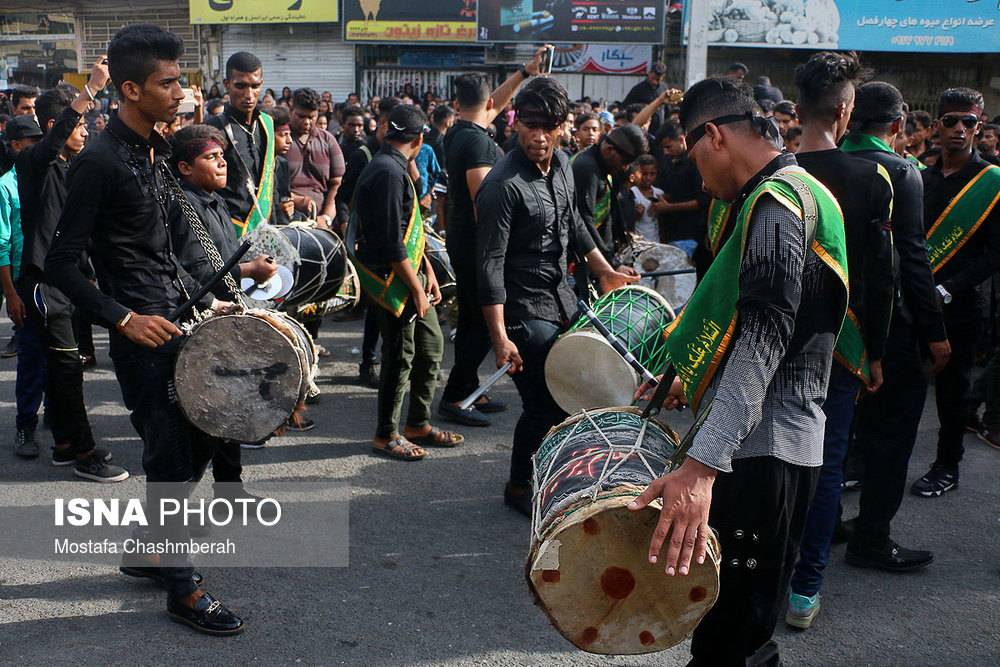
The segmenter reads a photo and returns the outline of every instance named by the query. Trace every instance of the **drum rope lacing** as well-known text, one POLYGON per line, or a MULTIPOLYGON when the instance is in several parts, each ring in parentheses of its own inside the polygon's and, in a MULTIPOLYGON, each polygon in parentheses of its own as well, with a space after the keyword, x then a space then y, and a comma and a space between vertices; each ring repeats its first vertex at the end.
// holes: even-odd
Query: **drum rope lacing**
MULTIPOLYGON (((225 263, 215 243, 195 210, 188 200, 173 174, 165 162, 158 163, 164 180, 167 184, 173 196, 182 210, 188 223, 206 254, 215 272, 222 269, 225 263)), ((228 290, 233 294, 235 301, 244 312, 248 307, 244 299, 242 290, 230 272, 223 275, 223 276, 223 282, 228 290)))
MULTIPOLYGON (((627 461, 635 454, 654 479, 662 475, 666 470, 655 472, 643 452, 643 444, 649 419, 643 419, 641 427, 634 443, 627 446, 613 444, 593 419, 589 411, 583 410, 583 416, 606 443, 609 449, 600 474, 592 486, 567 496, 551 509, 548 514, 557 515, 565 508, 585 498, 595 501, 601 492, 606 481, 627 461), (622 454, 617 463, 609 469, 614 454, 622 454)), ((553 449, 553 453, 540 480, 537 460, 534 465, 534 474, 536 485, 536 494, 542 492, 552 482, 554 465, 557 458, 555 451, 562 448, 584 423, 584 419, 579 419, 565 436, 559 446, 553 449)), ((531 526, 532 533, 537 541, 541 541, 543 532, 541 509, 541 503, 533 503, 531 526)))

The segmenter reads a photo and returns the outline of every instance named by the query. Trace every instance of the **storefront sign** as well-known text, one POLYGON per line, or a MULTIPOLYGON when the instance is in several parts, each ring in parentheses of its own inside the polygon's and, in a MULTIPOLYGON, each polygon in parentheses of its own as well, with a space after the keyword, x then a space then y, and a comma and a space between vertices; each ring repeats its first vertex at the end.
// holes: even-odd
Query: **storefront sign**
MULTIPOLYGON (((303 22, 336 22, 339 18, 338 9, 339 3, 333 0, 190 0, 190 22, 194 24, 269 23, 303 22)), ((358 0, 345 0, 349 2, 358 0)))
POLYGON ((917 52, 1000 52, 1000 4, 991 0, 711 0, 708 39, 710 45, 762 47, 776 46, 815 49, 819 48, 917 52))
POLYGON ((413 43, 420 42, 476 42, 476 24, 477 0, 449 0, 445 2, 438 0, 344 0, 344 41, 399 42, 413 43))
POLYGON ((651 44, 662 42, 665 4, 662 0, 606 0, 599 2, 588 0, 482 0, 480 4, 478 41, 503 42, 543 42, 558 43, 603 42, 651 44))
POLYGON ((652 47, 647 45, 581 44, 556 46, 553 61, 553 72, 560 72, 619 74, 628 74, 645 73, 652 58, 652 47))

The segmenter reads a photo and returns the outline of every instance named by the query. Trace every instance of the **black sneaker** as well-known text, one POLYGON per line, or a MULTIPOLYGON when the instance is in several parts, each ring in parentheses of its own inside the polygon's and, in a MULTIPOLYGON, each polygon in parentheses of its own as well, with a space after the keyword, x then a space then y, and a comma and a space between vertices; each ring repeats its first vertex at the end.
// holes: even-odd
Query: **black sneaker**
POLYGON ((946 468, 935 463, 927 473, 913 484, 911 488, 911 493, 923 497, 938 497, 957 488, 959 483, 959 473, 958 468, 946 468))
POLYGON ((933 562, 934 558, 930 551, 906 549, 894 542, 890 541, 882 547, 866 547, 848 543, 845 555, 845 561, 849 564, 857 567, 877 569, 892 572, 904 572, 919 569, 933 562))
MULTIPOLYGON (((51 461, 53 466, 66 466, 76 464, 76 456, 69 448, 59 449, 52 447, 52 457, 51 461)), ((98 448, 93 449, 93 455, 103 462, 110 462, 113 457, 112 452, 98 448)))
POLYGON ((359 364, 359 384, 373 388, 379 388, 380 379, 380 364, 376 361, 370 361, 359 364))
POLYGON ((36 429, 33 427, 17 430, 14 441, 14 451, 17 456, 24 458, 36 458, 39 454, 39 448, 36 435, 36 429))
POLYGON ((95 452, 83 460, 76 461, 74 472, 76 476, 93 481, 104 483, 120 482, 128 478, 129 474, 125 469, 108 463, 97 456, 97 449, 95 452))
POLYGON ((831 537, 831 544, 840 544, 848 542, 852 536, 854 531, 854 519, 843 521, 838 520, 835 525, 833 533, 831 537))
POLYGON ((314 428, 316 424, 313 420, 305 417, 300 417, 300 424, 295 424, 290 417, 287 423, 287 430, 300 432, 304 431, 308 431, 314 428))
POLYGON ((188 626, 203 633, 218 635, 231 635, 241 632, 245 627, 242 619, 234 614, 208 593, 204 593, 196 602, 193 609, 173 600, 168 600, 168 614, 171 620, 188 626))
POLYGON ((17 334, 14 334, 9 340, 2 353, 0 353, 0 357, 9 358, 17 356, 18 352, 18 348, 19 338, 17 334))

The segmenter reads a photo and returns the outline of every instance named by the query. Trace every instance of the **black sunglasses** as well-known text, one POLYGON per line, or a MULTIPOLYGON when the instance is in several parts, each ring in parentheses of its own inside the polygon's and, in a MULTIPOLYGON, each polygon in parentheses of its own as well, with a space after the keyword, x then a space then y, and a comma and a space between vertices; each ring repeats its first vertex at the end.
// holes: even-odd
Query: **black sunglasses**
POLYGON ((969 129, 973 129, 979 124, 980 120, 977 116, 971 115, 966 116, 944 116, 939 120, 945 128, 954 128, 960 120, 964 126, 969 129))

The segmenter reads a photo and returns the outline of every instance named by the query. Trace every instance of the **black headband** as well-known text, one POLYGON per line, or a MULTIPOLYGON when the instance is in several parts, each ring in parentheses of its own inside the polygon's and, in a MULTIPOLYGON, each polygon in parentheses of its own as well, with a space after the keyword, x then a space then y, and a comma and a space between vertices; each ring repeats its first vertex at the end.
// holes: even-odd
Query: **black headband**
POLYGON ((691 130, 686 136, 686 142, 688 150, 692 149, 695 143, 703 137, 708 123, 719 126, 744 121, 750 121, 752 126, 759 132, 762 137, 772 141, 777 141, 781 136, 777 125, 773 118, 756 115, 750 110, 741 114, 734 114, 722 116, 708 120, 691 130))

